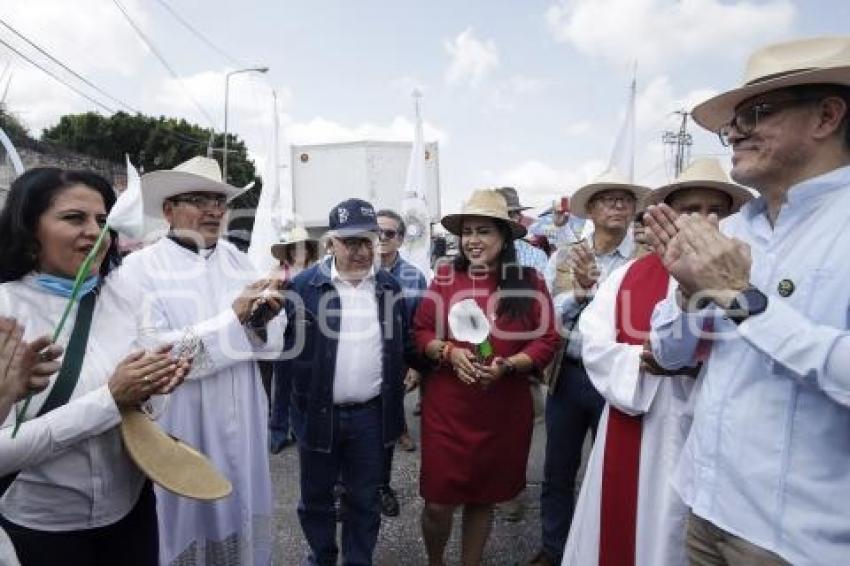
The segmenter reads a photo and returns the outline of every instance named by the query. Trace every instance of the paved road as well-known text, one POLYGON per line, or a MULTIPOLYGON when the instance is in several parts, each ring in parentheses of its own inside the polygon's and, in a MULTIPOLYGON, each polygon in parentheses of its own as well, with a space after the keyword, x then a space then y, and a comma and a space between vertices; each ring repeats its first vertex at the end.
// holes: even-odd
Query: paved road
MULTIPOLYGON (((393 483, 401 504, 401 515, 395 518, 383 518, 374 563, 380 566, 423 565, 427 563, 419 523, 422 501, 418 493, 419 452, 397 451, 394 462, 393 483)), ((527 477, 529 482, 525 495, 527 507, 524 519, 518 522, 508 522, 497 512, 494 528, 485 551, 484 564, 495 566, 525 564, 538 548, 540 535, 539 502, 545 432, 542 422, 538 422, 535 426, 527 477)), ((285 566, 300 564, 307 551, 295 511, 298 498, 298 470, 297 453, 294 448, 287 448, 283 453, 272 457, 272 477, 275 488, 275 517, 276 523, 275 564, 285 566)), ((459 564, 459 513, 455 519, 455 527, 446 555, 447 564, 459 564)), ((408 423, 414 436, 418 441, 419 419, 410 415, 416 395, 409 395, 407 399, 408 423)))

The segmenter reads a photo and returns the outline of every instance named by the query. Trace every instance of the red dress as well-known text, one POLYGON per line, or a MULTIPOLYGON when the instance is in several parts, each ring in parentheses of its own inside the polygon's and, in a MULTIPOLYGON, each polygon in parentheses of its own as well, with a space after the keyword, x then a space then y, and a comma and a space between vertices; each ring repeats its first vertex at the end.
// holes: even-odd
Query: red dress
MULTIPOLYGON (((496 381, 486 389, 477 384, 467 385, 460 381, 450 366, 442 365, 426 377, 422 392, 420 493, 426 502, 442 504, 472 504, 495 503, 513 499, 526 485, 526 469, 533 427, 533 408, 527 375, 513 374, 496 381)), ((414 322, 414 334, 417 346, 422 352, 432 339, 450 340, 456 345, 476 351, 473 346, 453 339, 448 326, 448 311, 454 303, 473 297, 492 322, 497 303, 495 295, 497 280, 495 275, 472 277, 445 264, 438 271, 417 311, 414 322)), ((500 317, 494 322, 498 331, 531 334, 523 337, 502 336, 491 331, 490 341, 496 356, 506 357, 521 352, 530 356, 537 368, 543 369, 553 358, 559 339, 555 326, 552 302, 541 276, 529 268, 538 297, 528 316, 518 320, 500 317)))

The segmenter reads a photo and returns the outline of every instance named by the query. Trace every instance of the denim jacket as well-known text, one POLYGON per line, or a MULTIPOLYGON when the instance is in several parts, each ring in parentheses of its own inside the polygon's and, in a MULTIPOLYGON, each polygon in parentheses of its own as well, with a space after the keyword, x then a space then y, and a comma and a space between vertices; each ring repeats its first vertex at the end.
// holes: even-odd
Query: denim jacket
MULTIPOLYGON (((330 264, 328 259, 304 271, 294 278, 284 303, 289 322, 286 329, 284 350, 276 371, 288 373, 292 380, 291 413, 293 430, 302 448, 324 452, 331 451, 333 439, 333 387, 340 323, 340 299, 330 277, 330 264)), ((395 442, 404 428, 403 402, 404 388, 404 373, 408 366, 421 367, 422 363, 416 353, 409 335, 410 324, 408 320, 401 288, 397 280, 387 272, 379 269, 375 274, 375 289, 378 308, 378 317, 383 340, 382 359, 381 401, 383 416, 383 442, 388 446, 395 442)), ((288 401, 275 399, 275 403, 288 401)))

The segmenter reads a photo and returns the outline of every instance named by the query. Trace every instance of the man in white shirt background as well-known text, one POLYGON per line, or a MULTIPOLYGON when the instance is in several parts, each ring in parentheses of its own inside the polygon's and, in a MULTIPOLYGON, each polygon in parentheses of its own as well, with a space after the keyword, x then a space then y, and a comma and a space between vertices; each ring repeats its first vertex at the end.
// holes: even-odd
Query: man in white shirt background
POLYGON ((384 483, 385 450, 395 443, 404 429, 403 399, 405 370, 416 363, 408 333, 406 305, 400 282, 387 270, 377 268, 375 251, 379 230, 375 210, 369 202, 350 198, 334 207, 329 213, 331 256, 295 277, 284 307, 290 320, 281 368, 292 376, 292 421, 299 450, 301 497, 298 508, 299 521, 310 548, 308 564, 337 564, 338 555, 333 489, 339 479, 345 487, 346 511, 342 520, 342 559, 345 564, 371 564, 380 524, 380 488, 384 483))
POLYGON ((717 228, 716 221, 675 213, 664 205, 650 208, 647 221, 651 236, 680 291, 657 306, 652 321, 652 351, 661 365, 669 369, 692 363, 706 321, 712 326, 714 340, 706 365, 692 429, 684 448, 675 485, 690 510, 687 541, 691 564, 843 564, 850 555, 850 336, 850 167, 848 112, 850 105, 850 36, 796 40, 763 48, 750 57, 743 86, 711 98, 693 109, 694 119, 733 148, 731 178, 761 194, 717 228))

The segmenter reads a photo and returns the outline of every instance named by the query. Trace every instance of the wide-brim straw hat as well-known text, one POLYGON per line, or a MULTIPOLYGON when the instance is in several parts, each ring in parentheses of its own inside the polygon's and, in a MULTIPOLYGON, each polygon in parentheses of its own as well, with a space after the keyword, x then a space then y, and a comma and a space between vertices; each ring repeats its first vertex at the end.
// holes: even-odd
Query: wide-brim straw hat
POLYGON ((441 221, 442 226, 452 234, 461 235, 463 220, 470 217, 485 217, 500 221, 508 225, 513 239, 521 238, 526 235, 527 229, 521 224, 512 220, 508 213, 507 203, 503 195, 497 189, 481 189, 473 192, 469 199, 463 204, 461 212, 444 216, 441 221))
POLYGON ((629 181, 616 170, 610 169, 598 177, 591 183, 583 186, 574 193, 570 198, 570 208, 572 212, 581 217, 588 217, 588 212, 587 205, 593 197, 602 192, 612 190, 624 190, 632 193, 638 204, 651 190, 647 187, 635 184, 629 181))
POLYGON ((695 121, 710 131, 717 131, 732 119, 736 107, 743 102, 759 94, 787 87, 808 84, 834 84, 850 86, 850 36, 840 37, 821 37, 790 41, 771 45, 758 50, 750 56, 746 68, 742 86, 715 96, 696 106, 691 113, 695 121))
POLYGON ((727 194, 732 199, 731 213, 737 212, 744 204, 753 198, 753 194, 745 188, 732 182, 716 158, 705 158, 696 160, 679 175, 673 182, 659 187, 649 193, 644 199, 642 208, 662 203, 671 195, 677 191, 689 188, 711 188, 727 194))
POLYGON ((240 195, 243 190, 223 182, 220 168, 216 160, 205 157, 198 156, 190 159, 169 170, 160 170, 145 174, 141 178, 141 186, 145 215, 153 218, 162 217, 162 203, 167 199, 184 193, 205 192, 224 194, 228 200, 240 195))
POLYGON ((281 261, 285 261, 285 255, 287 248, 302 242, 318 246, 318 240, 310 237, 306 229, 300 226, 296 226, 290 230, 283 233, 280 238, 280 242, 271 246, 271 254, 277 259, 281 261))
POLYGON ((130 457, 146 476, 165 489, 178 495, 199 500, 216 500, 225 497, 232 492, 231 482, 221 474, 217 470, 203 454, 177 439, 168 435, 144 413, 134 408, 122 411, 121 433, 127 451, 130 457))

